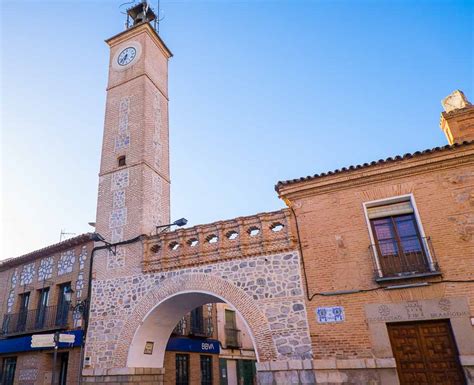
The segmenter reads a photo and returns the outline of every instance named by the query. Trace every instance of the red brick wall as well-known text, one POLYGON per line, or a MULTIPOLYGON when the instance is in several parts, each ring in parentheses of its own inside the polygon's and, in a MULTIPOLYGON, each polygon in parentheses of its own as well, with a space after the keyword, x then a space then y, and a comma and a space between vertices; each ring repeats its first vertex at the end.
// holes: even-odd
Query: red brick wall
MULTIPOLYGON (((176 358, 176 354, 189 354, 190 384, 199 384, 201 380, 200 358, 201 354, 197 353, 177 352, 167 351, 165 354, 164 366, 165 368, 165 385, 175 385, 176 381, 176 366, 175 362, 176 358)), ((219 384, 219 355, 209 355, 212 356, 213 378, 213 384, 219 384)))
MULTIPOLYGON (((435 253, 443 276, 421 281, 458 280, 473 279, 474 231, 474 159, 471 148, 471 155, 464 153, 462 162, 448 161, 434 169, 425 166, 413 169, 403 175, 400 171, 402 166, 390 166, 394 170, 390 174, 363 179, 363 174, 353 183, 344 182, 345 175, 338 177, 338 184, 323 180, 316 182, 314 188, 304 191, 295 187, 288 188, 290 199, 297 215, 305 261, 309 294, 347 290, 380 288, 374 280, 372 261, 368 249, 370 241, 368 228, 362 203, 407 194, 413 194, 425 234, 431 238, 435 253)), ((371 357, 372 351, 364 310, 364 304, 398 302, 407 300, 462 296, 470 298, 471 314, 474 314, 474 285, 470 283, 440 283, 425 287, 389 291, 379 290, 364 293, 326 297, 317 294, 307 305, 310 330, 315 358, 342 358, 371 357), (340 324, 322 325, 317 323, 315 313, 317 306, 336 306, 344 306, 346 321, 340 324)), ((383 171, 384 165, 377 168, 383 171)))

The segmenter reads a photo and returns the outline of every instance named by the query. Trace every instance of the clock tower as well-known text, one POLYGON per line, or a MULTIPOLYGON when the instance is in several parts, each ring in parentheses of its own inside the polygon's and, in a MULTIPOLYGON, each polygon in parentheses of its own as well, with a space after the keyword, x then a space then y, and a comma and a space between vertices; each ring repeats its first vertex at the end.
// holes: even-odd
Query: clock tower
MULTIPOLYGON (((169 141, 168 112, 168 60, 172 55, 150 22, 156 21, 156 16, 145 1, 127 10, 127 19, 126 30, 105 41, 110 46, 110 58, 103 139, 99 180, 99 187, 96 222, 96 231, 104 237, 108 242, 115 243, 153 232, 157 225, 169 223, 170 210, 169 141)), ((109 268, 120 267, 125 264, 124 248, 108 264, 109 268)))

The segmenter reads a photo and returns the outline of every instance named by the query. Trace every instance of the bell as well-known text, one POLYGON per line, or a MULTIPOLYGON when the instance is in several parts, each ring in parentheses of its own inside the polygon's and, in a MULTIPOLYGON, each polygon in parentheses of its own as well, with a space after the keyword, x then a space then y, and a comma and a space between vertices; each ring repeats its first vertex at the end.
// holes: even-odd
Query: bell
POLYGON ((145 12, 140 12, 136 17, 134 21, 134 25, 138 24, 146 20, 146 16, 145 12))
POLYGON ((134 25, 147 21, 147 16, 148 6, 147 2, 144 1, 142 4, 142 10, 141 12, 137 14, 136 18, 134 20, 134 25))

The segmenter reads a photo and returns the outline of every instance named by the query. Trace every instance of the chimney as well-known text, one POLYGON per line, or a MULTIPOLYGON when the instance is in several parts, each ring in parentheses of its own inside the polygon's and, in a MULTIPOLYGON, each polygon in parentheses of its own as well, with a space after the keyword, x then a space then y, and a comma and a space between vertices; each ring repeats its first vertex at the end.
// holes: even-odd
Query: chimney
POLYGON ((441 117, 440 126, 447 138, 450 145, 457 143, 461 143, 464 141, 474 141, 474 106, 468 101, 463 92, 459 90, 455 90, 449 95, 441 101, 441 103, 445 111, 441 113, 441 117))

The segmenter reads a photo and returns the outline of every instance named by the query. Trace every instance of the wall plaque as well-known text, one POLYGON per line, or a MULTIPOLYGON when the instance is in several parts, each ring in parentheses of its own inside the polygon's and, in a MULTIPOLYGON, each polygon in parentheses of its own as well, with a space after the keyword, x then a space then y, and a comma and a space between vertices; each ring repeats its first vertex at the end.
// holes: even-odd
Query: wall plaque
POLYGON ((331 307, 318 307, 316 311, 318 323, 324 324, 327 323, 331 323, 344 322, 345 318, 344 312, 344 308, 341 306, 335 306, 331 307))
POLYGON ((145 345, 144 354, 150 355, 154 354, 153 353, 154 342, 148 341, 147 341, 145 345))

